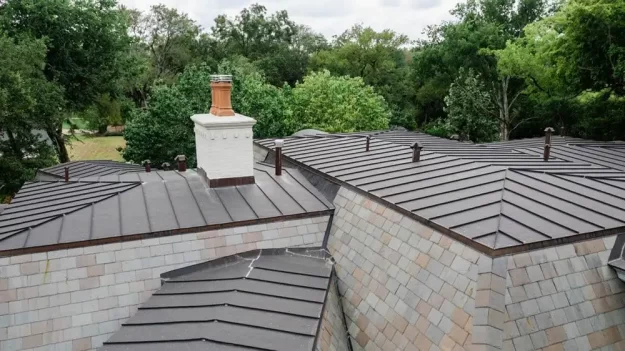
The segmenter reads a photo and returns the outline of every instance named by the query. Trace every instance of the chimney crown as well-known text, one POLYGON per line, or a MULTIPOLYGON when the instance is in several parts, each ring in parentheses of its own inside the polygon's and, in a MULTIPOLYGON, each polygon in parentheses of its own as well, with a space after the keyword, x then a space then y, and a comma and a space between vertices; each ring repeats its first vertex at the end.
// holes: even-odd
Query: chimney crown
POLYGON ((277 139, 273 142, 275 143, 275 147, 283 147, 284 144, 284 140, 282 139, 277 139))
POLYGON ((216 116, 221 117, 235 116, 235 112, 232 108, 231 99, 232 79, 232 75, 211 75, 211 97, 212 99, 210 113, 216 116))

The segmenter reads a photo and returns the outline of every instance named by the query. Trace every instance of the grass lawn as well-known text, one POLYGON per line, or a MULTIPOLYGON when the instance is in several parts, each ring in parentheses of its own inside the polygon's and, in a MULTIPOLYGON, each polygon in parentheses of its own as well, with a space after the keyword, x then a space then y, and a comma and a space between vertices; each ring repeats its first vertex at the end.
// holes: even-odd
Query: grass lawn
POLYGON ((118 147, 125 147, 125 139, 121 136, 111 136, 105 137, 101 136, 77 135, 78 140, 72 140, 71 146, 67 145, 71 161, 86 160, 108 160, 123 161, 121 154, 115 149, 118 147))

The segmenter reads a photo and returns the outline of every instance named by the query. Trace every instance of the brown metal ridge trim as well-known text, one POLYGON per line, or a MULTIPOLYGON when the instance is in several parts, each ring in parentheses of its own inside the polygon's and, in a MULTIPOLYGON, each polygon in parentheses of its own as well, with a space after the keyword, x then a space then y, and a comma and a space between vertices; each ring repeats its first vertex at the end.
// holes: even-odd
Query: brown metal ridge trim
POLYGON ((7 257, 33 253, 37 253, 51 251, 100 245, 114 243, 118 243, 146 239, 162 237, 221 229, 283 221, 288 220, 319 217, 328 215, 329 216, 333 215, 334 209, 318 211, 288 215, 284 215, 273 217, 256 219, 226 223, 201 226, 146 233, 126 235, 97 239, 66 243, 62 243, 43 246, 15 249, 0 251, 0 257, 7 257))
MULTIPOLYGON (((375 201, 417 221, 468 246, 489 256, 496 257, 536 250, 556 246, 619 234, 625 232, 625 226, 610 229, 606 229, 593 232, 579 234, 561 238, 557 238, 536 242, 498 249, 494 249, 479 243, 456 232, 415 214, 407 210, 374 195, 364 190, 337 179, 308 166, 287 156, 283 156, 291 163, 309 171, 331 182, 347 188, 362 195, 367 198, 375 201)), ((272 152, 273 150, 257 143, 258 145, 267 149, 272 152)))

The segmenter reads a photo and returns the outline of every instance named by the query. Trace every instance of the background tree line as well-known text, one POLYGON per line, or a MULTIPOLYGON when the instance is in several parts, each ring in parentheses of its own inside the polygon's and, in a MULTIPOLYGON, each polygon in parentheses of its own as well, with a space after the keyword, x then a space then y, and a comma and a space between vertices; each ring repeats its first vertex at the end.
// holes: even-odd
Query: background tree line
POLYGON ((158 4, 145 13, 119 6, 115 0, 0 0, 0 185, 5 193, 12 193, 39 168, 69 160, 67 146, 73 135, 62 127, 73 115, 86 119, 91 129, 104 131, 107 125, 126 125, 124 158, 135 163, 149 158, 156 165, 184 152, 194 160, 193 126, 189 115, 207 111, 210 104, 209 75, 213 73, 234 74, 233 105, 238 112, 257 118, 255 137, 283 137, 305 127, 335 132, 381 129, 397 126, 479 142, 539 135, 546 125, 565 128, 567 134, 601 140, 625 139, 625 2, 606 0, 466 0, 451 10, 455 20, 428 27, 424 39, 411 42, 407 36, 388 30, 378 31, 359 23, 330 39, 290 19, 286 11, 270 13, 259 3, 244 9, 235 17, 219 15, 211 28, 204 28, 178 10, 158 4))

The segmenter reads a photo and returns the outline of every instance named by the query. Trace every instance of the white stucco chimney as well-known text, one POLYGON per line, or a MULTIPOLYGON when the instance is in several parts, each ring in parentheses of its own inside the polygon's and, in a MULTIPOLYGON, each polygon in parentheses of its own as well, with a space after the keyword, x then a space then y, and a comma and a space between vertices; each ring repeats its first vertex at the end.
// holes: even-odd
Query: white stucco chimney
POLYGON ((212 105, 209 114, 196 114, 191 117, 195 124, 195 136, 198 172, 206 177, 210 187, 228 186, 254 183, 253 165, 254 161, 253 152, 253 139, 252 128, 256 122, 255 119, 235 113, 232 108, 231 101, 232 75, 213 75, 211 79, 211 87, 212 105))

